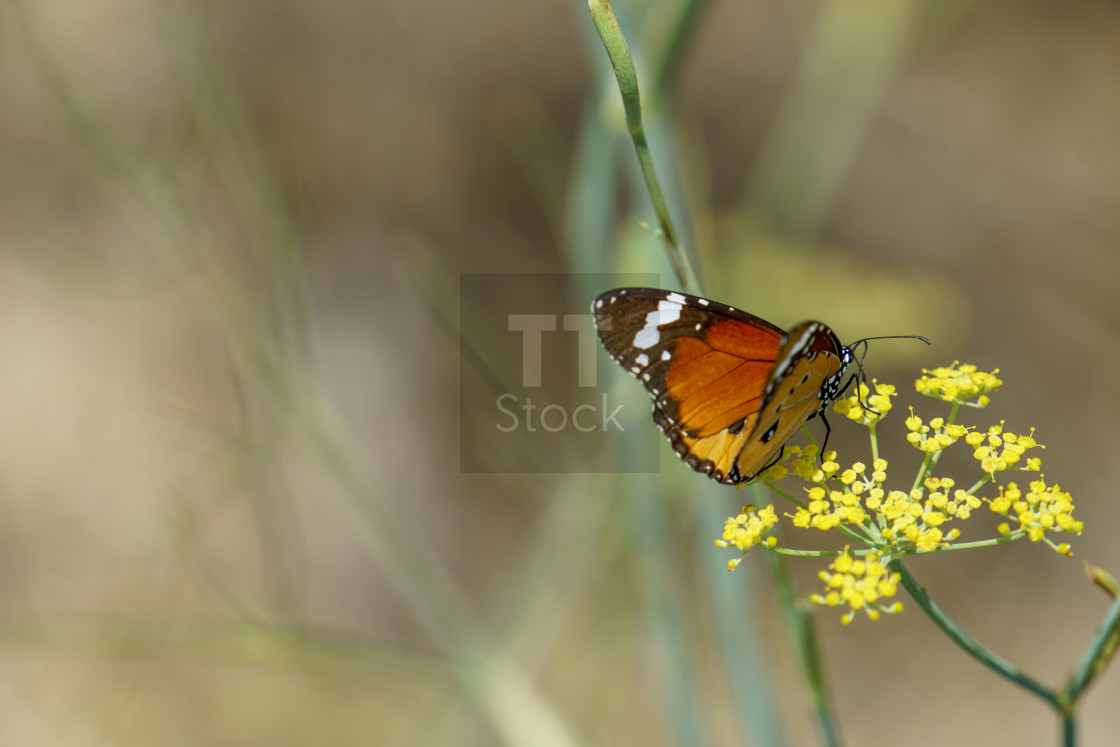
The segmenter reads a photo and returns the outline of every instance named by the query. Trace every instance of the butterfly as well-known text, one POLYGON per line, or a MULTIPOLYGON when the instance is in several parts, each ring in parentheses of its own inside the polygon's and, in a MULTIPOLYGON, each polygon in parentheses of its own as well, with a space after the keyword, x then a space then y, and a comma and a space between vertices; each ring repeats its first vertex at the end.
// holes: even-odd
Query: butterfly
POLYGON ((829 326, 817 321, 804 321, 787 332, 761 318, 705 298, 657 289, 623 288, 603 292, 591 305, 600 341, 612 358, 642 383, 653 400, 653 420, 668 438, 676 454, 690 467, 728 486, 751 481, 780 458, 784 444, 802 425, 840 397, 856 376, 843 380, 854 359, 852 347, 843 345, 829 326))

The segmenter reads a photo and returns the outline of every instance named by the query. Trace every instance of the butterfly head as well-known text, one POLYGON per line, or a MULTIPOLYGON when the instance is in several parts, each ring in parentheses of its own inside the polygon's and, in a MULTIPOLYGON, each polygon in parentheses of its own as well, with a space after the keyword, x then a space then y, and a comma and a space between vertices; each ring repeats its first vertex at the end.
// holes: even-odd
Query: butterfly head
POLYGON ((827 325, 818 321, 806 321, 794 326, 781 342, 779 356, 775 362, 767 384, 766 399, 779 395, 779 388, 796 380, 799 384, 811 382, 818 390, 817 395, 820 401, 818 412, 840 397, 852 381, 844 382, 844 377, 854 357, 852 348, 841 343, 834 331, 827 325))

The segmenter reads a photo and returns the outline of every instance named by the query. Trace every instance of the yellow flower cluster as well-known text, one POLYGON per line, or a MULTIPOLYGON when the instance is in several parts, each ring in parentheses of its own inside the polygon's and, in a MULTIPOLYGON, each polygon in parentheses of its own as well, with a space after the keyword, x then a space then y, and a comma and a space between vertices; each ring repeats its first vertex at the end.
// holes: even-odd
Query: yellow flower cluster
MULTIPOLYGON (((1037 542, 1043 539, 1046 531, 1061 531, 1080 535, 1084 524, 1071 516, 1074 507, 1070 494, 1062 491, 1058 485, 1047 486, 1041 475, 1038 480, 1030 482, 1028 491, 1025 496, 1016 483, 1012 482, 1005 488, 1001 487, 999 496, 990 500, 989 505, 993 512, 1017 520, 1020 529, 1024 530, 1031 541, 1037 542)), ((1064 543, 1055 547, 1061 554, 1070 555, 1069 547, 1064 543)), ((1010 526, 1005 522, 999 526, 1000 533, 1005 535, 1011 532, 1010 526)))
POLYGON ((950 402, 962 403, 975 397, 977 406, 984 407, 990 401, 986 395, 1001 386, 1003 382, 996 376, 998 369, 990 373, 978 371, 976 365, 964 364, 954 361, 953 366, 936 368, 932 370, 923 369, 923 376, 916 381, 916 391, 924 395, 950 402))
MULTIPOLYGON (((911 410, 905 422, 908 442, 925 455, 910 490, 889 490, 886 459, 875 458, 870 466, 859 461, 844 469, 837 461, 835 450, 819 454, 817 446, 786 446, 782 460, 763 473, 769 482, 794 474, 806 482, 804 502, 787 495, 798 507, 789 517, 796 528, 828 530, 839 528, 849 536, 863 541, 871 550, 861 559, 844 551, 821 576, 829 588, 812 599, 819 604, 851 607, 843 622, 851 622, 857 609, 865 609, 871 618, 902 609, 897 603, 886 609, 877 600, 894 595, 899 575, 890 573, 882 559, 899 558, 916 553, 965 547, 953 544, 962 534, 951 522, 966 520, 987 501, 991 510, 1009 520, 998 527, 1001 535, 1043 541, 1059 552, 1070 556, 1069 544, 1054 544, 1047 532, 1081 533, 1084 524, 1072 517, 1074 506, 1069 494, 1046 484, 1040 475, 1024 492, 1015 482, 999 488, 999 497, 988 499, 975 494, 985 485, 996 481, 997 473, 1008 469, 1041 472, 1041 459, 1027 453, 1045 447, 1034 439, 1033 428, 1026 435, 1004 431, 1004 423, 979 429, 954 423, 960 405, 985 406, 989 394, 1002 384, 995 373, 978 372, 975 366, 956 363, 929 371, 915 383, 918 392, 953 403, 947 418, 922 419, 911 410), (985 475, 967 490, 958 489, 952 478, 932 476, 943 450, 962 440, 970 446, 985 475)), ((772 505, 760 510, 750 507, 727 520, 718 547, 737 547, 742 554, 727 565, 733 570, 748 550, 758 545, 784 553, 795 553, 778 547, 776 538, 767 535, 779 519, 772 505)), ((873 454, 878 455, 876 424, 891 410, 896 388, 873 381, 871 388, 861 382, 856 393, 835 403, 834 411, 869 427, 873 454)), ((1001 540, 994 538, 970 545, 995 544, 1001 540)), ((828 552, 798 551, 801 556, 828 552)))
POLYGON ((858 610, 863 609, 872 620, 878 619, 880 612, 892 614, 902 611, 902 604, 897 601, 886 607, 879 601, 895 595, 901 575, 897 573, 890 573, 887 565, 882 562, 882 553, 873 550, 861 559, 852 557, 846 547, 844 553, 836 558, 829 566, 829 571, 820 571, 819 576, 826 586, 825 594, 814 594, 809 598, 815 603, 830 606, 847 605, 851 609, 841 617, 843 625, 850 623, 858 610))
MULTIPOLYGON (((953 491, 954 481, 950 478, 929 477, 924 482, 925 491, 919 487, 909 493, 898 490, 886 491, 883 486, 887 478, 887 461, 879 458, 873 465, 874 471, 868 476, 865 464, 857 462, 850 468, 842 471, 836 478, 842 487, 829 490, 819 484, 807 489, 808 503, 793 514, 792 521, 795 527, 828 530, 844 524, 860 525, 873 517, 882 537, 901 549, 913 548, 922 552, 933 550, 958 538, 961 532, 956 528, 946 531, 943 526, 953 519, 965 520, 982 504, 981 499, 959 489, 953 491)), ((839 471, 835 462, 826 462, 821 470, 832 473, 839 471)))
MULTIPOLYGON (((868 515, 863 506, 861 496, 866 492, 870 498, 883 495, 882 483, 886 478, 887 461, 880 459, 874 463, 874 470, 870 478, 866 474, 866 466, 858 462, 840 474, 838 480, 844 487, 840 489, 827 490, 819 485, 808 489, 808 504, 798 509, 793 518, 794 525, 800 528, 813 528, 827 530, 844 523, 860 524, 867 520, 868 515)), ((840 470, 836 461, 827 460, 817 472, 831 476, 840 470)))
MULTIPOLYGON (((825 478, 815 459, 820 449, 814 444, 810 444, 804 447, 793 445, 786 445, 781 461, 773 465, 761 474, 766 480, 779 481, 789 475, 793 474, 807 481, 819 482, 825 478)), ((832 451, 825 453, 826 462, 829 455, 836 453, 832 451)))
POLYGON ((760 510, 753 506, 745 506, 737 516, 728 518, 725 523, 724 531, 720 539, 715 540, 716 545, 724 548, 733 546, 743 551, 740 557, 729 561, 727 570, 733 570, 741 561, 743 555, 762 540, 768 547, 774 547, 777 542, 775 537, 763 537, 777 523, 778 518, 772 504, 760 510))
POLYGON ((838 400, 833 406, 834 411, 844 416, 863 425, 872 425, 882 419, 893 408, 890 398, 896 394, 896 388, 892 385, 880 384, 875 380, 871 380, 875 387, 876 393, 872 395, 867 385, 861 382, 858 386, 858 396, 854 395, 838 400))
POLYGON ((934 453, 951 445, 968 432, 966 427, 955 424, 945 424, 944 419, 939 417, 931 420, 928 425, 923 422, 921 418, 915 415, 912 408, 910 408, 911 415, 905 422, 907 428, 910 432, 906 435, 907 441, 916 448, 927 453, 934 453))
POLYGON ((921 489, 916 489, 909 494, 902 491, 890 491, 881 502, 868 501, 868 508, 877 512, 888 525, 882 529, 882 536, 892 541, 904 539, 920 551, 930 551, 959 537, 960 531, 954 528, 945 533, 941 527, 954 518, 964 520, 971 516, 971 511, 980 507, 982 500, 959 489, 950 494, 954 481, 950 478, 929 477, 923 483, 929 492, 926 496, 921 489))
MULTIPOLYGON (((1033 448, 1046 448, 1033 439, 1033 427, 1028 435, 1019 435, 1003 431, 1003 421, 1000 425, 989 427, 987 433, 971 432, 965 438, 966 442, 975 447, 974 456, 980 462, 984 471, 994 476, 995 472, 1004 470, 1018 463, 1026 451, 1033 448)), ((1035 457, 1027 459, 1025 469, 1035 471, 1041 468, 1041 460, 1035 457)))

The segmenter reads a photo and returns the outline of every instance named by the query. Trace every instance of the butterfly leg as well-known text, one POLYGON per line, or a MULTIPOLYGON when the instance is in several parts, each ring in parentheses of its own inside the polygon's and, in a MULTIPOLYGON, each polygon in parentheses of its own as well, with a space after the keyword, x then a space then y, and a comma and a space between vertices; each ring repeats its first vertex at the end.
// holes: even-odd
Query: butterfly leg
POLYGON ((878 414, 878 411, 872 407, 864 400, 863 387, 867 387, 870 395, 870 388, 867 382, 866 375, 861 367, 859 374, 859 381, 857 385, 857 398, 861 407, 866 410, 878 414))
MULTIPOLYGON (((863 365, 868 349, 866 342, 864 342, 864 349, 856 364, 859 371, 851 377, 841 393, 849 387, 853 381, 858 381, 857 386, 857 399, 861 407, 866 410, 873 413, 878 414, 878 411, 873 408, 863 399, 862 386, 867 386, 867 380, 863 365)), ((871 390, 868 385, 869 394, 871 390)))
POLYGON ((872 413, 878 414, 878 411, 865 401, 862 392, 862 386, 868 386, 870 394, 870 388, 867 384, 867 379, 861 367, 860 370, 850 378, 843 388, 838 393, 836 399, 839 399, 850 387, 852 383, 858 381, 857 388, 857 399, 861 408, 872 413))
POLYGON ((765 466, 758 470, 757 475, 761 474, 771 467, 780 462, 784 453, 784 444, 779 451, 776 457, 769 462, 765 466))
POLYGON ((824 461, 824 455, 828 440, 831 432, 831 428, 824 411, 823 410, 819 413, 821 419, 825 426, 826 432, 819 454, 822 462, 824 461))

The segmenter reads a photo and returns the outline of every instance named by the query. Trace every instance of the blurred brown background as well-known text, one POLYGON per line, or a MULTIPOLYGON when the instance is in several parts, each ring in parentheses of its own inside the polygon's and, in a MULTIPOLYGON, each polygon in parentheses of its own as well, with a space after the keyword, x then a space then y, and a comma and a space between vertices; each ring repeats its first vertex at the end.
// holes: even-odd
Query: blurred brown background
MULTIPOLYGON (((818 744, 820 739, 759 553, 731 575, 711 541, 746 496, 708 484, 663 453, 661 477, 583 473, 587 465, 555 452, 555 474, 460 474, 461 448, 486 463, 487 442, 460 444, 460 383, 502 373, 502 342, 465 340, 475 357, 460 357, 459 313, 503 300, 459 297, 458 273, 665 272, 659 243, 637 223, 644 218, 612 81, 583 3, 181 2, 11 0, 0 6, 0 617, 0 735, 10 744, 109 745, 818 744)), ((1038 431, 1047 479, 1072 492, 1086 527, 1071 561, 1028 543, 910 560, 912 571, 964 629, 1045 683, 1060 684, 1088 642, 1108 600, 1082 576, 1083 559, 1120 571, 1115 532, 1120 314, 1114 283, 1120 275, 1120 6, 1107 0, 863 1, 702 2, 665 90, 644 89, 653 141, 710 294, 784 325, 819 315, 847 339, 890 333, 928 334, 936 345, 880 342, 867 358, 871 374, 899 384, 902 413, 918 369, 958 359, 1001 370, 1006 385, 987 411, 965 413, 964 422, 1038 431)), ((842 731, 848 744, 1055 744, 1056 720, 1044 705, 979 668, 912 606, 901 616, 840 627, 835 610, 816 611, 842 731)), ((646 83, 684 4, 618 4, 646 83)), ((1120 726, 1120 676, 1110 670, 1084 701, 1082 744, 1109 744, 1120 726)), ((835 423, 832 446, 865 447, 859 430, 835 423)), ((793 564, 799 590, 816 591, 816 561, 793 564)), ((559 278, 578 312, 599 291, 559 278)))

